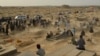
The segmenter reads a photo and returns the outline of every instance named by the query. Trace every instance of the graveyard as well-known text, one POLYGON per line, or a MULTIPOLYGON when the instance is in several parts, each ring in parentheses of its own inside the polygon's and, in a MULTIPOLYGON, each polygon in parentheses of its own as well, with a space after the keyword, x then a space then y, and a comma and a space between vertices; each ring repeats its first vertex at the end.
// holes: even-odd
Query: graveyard
POLYGON ((75 7, 63 6, 44 6, 38 7, 40 6, 35 7, 31 7, 31 6, 29 7, 0 7, 0 56, 37 56, 36 52, 37 50, 36 45, 38 44, 42 45, 41 46, 45 51, 45 56, 100 56, 100 20, 100 7, 98 6, 75 7), (73 40, 78 41, 80 37, 82 30, 84 30, 85 34, 84 39, 86 44, 85 45, 86 50, 79 50, 76 48, 77 46, 73 44, 73 40), (73 32, 73 29, 75 29, 75 32, 73 32))

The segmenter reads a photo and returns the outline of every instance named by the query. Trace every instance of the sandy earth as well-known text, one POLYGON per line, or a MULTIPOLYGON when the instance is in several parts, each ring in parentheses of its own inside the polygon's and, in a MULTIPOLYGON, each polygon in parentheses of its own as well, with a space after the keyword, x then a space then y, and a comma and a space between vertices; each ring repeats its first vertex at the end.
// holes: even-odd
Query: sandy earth
MULTIPOLYGON (((16 34, 13 34, 7 37, 7 39, 11 39, 13 40, 12 42, 8 42, 6 46, 13 45, 17 47, 15 48, 17 48, 19 52, 27 51, 29 50, 35 53, 37 51, 36 46, 37 43, 41 44, 42 46, 46 51, 46 53, 50 53, 55 51, 53 50, 56 50, 70 43, 71 43, 71 37, 63 39, 51 41, 47 41, 45 36, 47 35, 45 34, 51 30, 54 31, 56 30, 55 27, 50 27, 43 29, 45 28, 37 27, 28 27, 25 31, 19 32, 13 32, 16 34), (18 46, 20 42, 21 41, 24 43, 31 42, 33 43, 27 46, 20 47, 18 46)), ((57 16, 56 14, 61 11, 65 11, 67 10, 71 11, 69 10, 73 11, 77 10, 81 10, 81 8, 73 8, 69 9, 63 8, 58 8, 54 7, 50 9, 46 8, 40 8, 36 9, 38 8, 34 8, 28 7, 30 8, 13 8, 15 9, 10 8, 6 9, 4 8, 0 8, 1 9, 0 12, 0 16, 12 16, 20 14, 29 14, 30 16, 30 18, 32 18, 34 14, 38 14, 39 13, 45 15, 44 18, 47 19, 51 19, 51 16, 48 14, 46 13, 50 13, 53 15, 53 19, 54 18, 52 22, 56 20, 55 19, 57 16)), ((100 54, 100 42, 99 44, 100 40, 100 26, 95 26, 94 29, 95 32, 92 34, 87 31, 86 32, 86 36, 84 38, 86 41, 86 49, 88 50, 95 51, 99 56, 100 54), (91 38, 92 36, 92 42, 87 41, 88 38, 91 38)), ((87 18, 85 19, 89 19, 88 20, 93 18, 94 17, 98 17, 100 20, 100 9, 96 9, 96 11, 95 12, 85 13, 81 13, 75 14, 73 13, 68 16, 70 16, 69 18, 71 22, 72 27, 76 27, 78 29, 76 35, 76 39, 79 39, 80 31, 79 25, 80 21, 78 21, 77 22, 76 17, 80 15, 83 16, 85 15, 87 18)), ((5 40, 3 39, 2 38, 4 38, 6 36, 0 36, 1 37, 0 41, 1 40, 5 40)), ((99 22, 98 24, 100 24, 99 22)))

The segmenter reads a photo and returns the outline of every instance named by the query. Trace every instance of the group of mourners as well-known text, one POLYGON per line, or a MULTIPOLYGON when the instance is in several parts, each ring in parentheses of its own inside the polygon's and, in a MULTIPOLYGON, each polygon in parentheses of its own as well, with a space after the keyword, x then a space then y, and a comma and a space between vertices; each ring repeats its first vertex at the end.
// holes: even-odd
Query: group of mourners
MULTIPOLYGON (((92 18, 94 19, 87 24, 83 23, 82 25, 81 23, 80 29, 81 27, 81 32, 79 36, 79 38, 76 42, 75 37, 77 29, 75 27, 71 28, 69 27, 71 27, 70 22, 71 24, 70 20, 66 20, 67 17, 63 18, 62 17, 58 17, 58 20, 57 18, 58 21, 56 21, 54 26, 58 27, 57 28, 57 33, 55 34, 53 34, 53 31, 50 31, 48 34, 47 32, 46 39, 50 39, 51 38, 55 35, 60 35, 64 33, 64 35, 65 33, 67 37, 68 35, 71 36, 72 36, 72 44, 78 47, 77 48, 77 49, 82 50, 86 50, 85 45, 86 43, 84 37, 85 39, 86 33, 84 27, 85 26, 89 25, 87 26, 89 27, 87 27, 89 32, 92 33, 94 33, 94 28, 93 27, 98 24, 96 23, 100 20, 97 18, 92 18), (64 23, 64 24, 67 29, 64 29, 63 33, 60 28, 60 24, 63 23, 64 23)), ((45 56, 45 50, 42 48, 41 48, 40 44, 37 44, 37 48, 38 50, 36 54, 40 56, 45 56)), ((60 13, 59 15, 64 15, 60 13)))
MULTIPOLYGON (((71 28, 70 22, 71 24, 70 20, 66 20, 63 18, 58 18, 58 21, 55 22, 55 26, 56 26, 58 31, 57 32, 54 36, 53 31, 51 31, 48 33, 47 34, 46 39, 49 39, 56 35, 62 35, 64 32, 66 36, 72 36, 72 43, 77 46, 77 49, 81 50, 85 50, 85 42, 84 37, 85 39, 85 32, 87 28, 90 33, 94 33, 94 26, 97 26, 98 21, 99 23, 99 18, 94 17, 94 18, 89 21, 84 22, 86 23, 81 23, 80 26, 81 32, 79 37, 80 37, 78 41, 75 40, 75 35, 76 31, 77 31, 75 27, 71 28), (63 29, 65 30, 63 31, 60 30, 60 26, 61 22, 64 23, 67 29, 63 29), (63 19, 65 20, 62 20, 63 19)), ((61 36, 61 38, 62 38, 62 37, 61 36)))
POLYGON ((42 16, 38 15, 35 17, 31 19, 31 17, 30 19, 28 14, 26 19, 16 19, 13 17, 4 17, 0 18, 0 32, 5 34, 8 35, 9 35, 9 29, 11 32, 16 31, 20 30, 18 31, 24 30, 28 27, 26 26, 30 27, 28 26, 34 26, 35 27, 39 25, 39 26, 46 27, 51 24, 51 21, 50 20, 42 19, 42 16))
MULTIPOLYGON (((78 45, 77 49, 84 50, 85 50, 85 43, 84 36, 86 35, 84 30, 82 30, 80 35, 80 39, 77 41, 76 45, 78 45)), ((90 33, 94 33, 94 28, 92 27, 96 26, 99 21, 99 19, 97 18, 93 18, 91 22, 89 22, 89 31, 90 33)), ((93 40, 91 39, 90 39, 91 41, 93 40)))
POLYGON ((9 28, 11 32, 17 30, 24 30, 25 28, 25 26, 26 20, 19 19, 21 20, 17 19, 13 19, 12 17, 5 17, 7 18, 3 17, 0 19, 0 32, 5 33, 7 35, 9 35, 9 28))
MULTIPOLYGON (((25 30, 26 29, 26 25, 29 26, 33 25, 34 26, 39 26, 37 25, 44 27, 44 28, 51 24, 52 22, 48 20, 44 19, 43 20, 41 15, 37 15, 35 18, 31 19, 30 19, 28 15, 26 19, 15 19, 10 17, 4 18, 6 17, 2 17, 0 20, 0 32, 2 32, 6 34, 7 35, 9 35, 9 28, 11 31, 20 30, 25 30), (29 23, 27 23, 28 20, 29 23)), ((64 33, 66 36, 72 36, 72 42, 73 44, 78 46, 77 49, 81 50, 85 50, 85 42, 84 38, 85 34, 85 30, 83 28, 81 31, 80 38, 77 42, 75 39, 75 35, 76 31, 77 31, 75 27, 71 28, 70 22, 71 23, 69 19, 67 21, 66 17, 67 18, 66 16, 63 17, 58 17, 57 21, 56 21, 54 26, 56 26, 58 31, 56 34, 56 35, 60 35, 64 33), (63 23, 67 29, 64 29, 63 33, 60 29, 60 24, 63 23)), ((94 24, 95 26, 99 20, 98 18, 92 18, 94 19, 90 22, 89 22, 88 26, 89 25, 88 29, 89 27, 89 32, 92 33, 94 32, 93 28, 94 24)), ((40 44, 37 44, 37 50, 38 48, 37 54, 40 56, 45 56, 45 52, 44 49, 41 48, 40 44)), ((47 33, 46 39, 48 39, 54 36, 53 32, 51 30, 50 33, 47 33)), ((81 26, 84 26, 88 24, 86 24, 81 24, 81 26)), ((63 15, 64 14, 60 14, 59 16, 63 15)))
MULTIPOLYGON (((72 36, 73 42, 71 42, 75 45, 77 45, 77 49, 81 50, 85 50, 85 39, 84 41, 85 31, 83 29, 80 35, 80 39, 77 41, 76 42, 74 38, 73 40, 74 36, 73 38, 72 36)), ((45 51, 42 47, 41 49, 41 45, 39 44, 37 44, 37 49, 39 50, 35 53, 40 56, 45 56, 45 51)), ((48 34, 48 37, 53 36, 53 33, 51 31, 49 36, 48 34)))
POLYGON ((42 19, 44 17, 40 15, 36 15, 36 17, 35 18, 30 20, 30 25, 32 22, 33 26, 39 26, 37 25, 44 27, 42 28, 48 27, 51 23, 51 21, 50 20, 42 19))

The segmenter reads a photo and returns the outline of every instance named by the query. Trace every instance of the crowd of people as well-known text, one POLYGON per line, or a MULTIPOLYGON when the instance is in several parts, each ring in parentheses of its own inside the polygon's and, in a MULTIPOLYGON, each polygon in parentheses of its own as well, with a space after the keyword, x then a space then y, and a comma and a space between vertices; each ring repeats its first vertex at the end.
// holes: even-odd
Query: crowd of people
POLYGON ((17 30, 21 31, 26 29, 27 27, 28 25, 28 27, 33 26, 35 27, 38 26, 38 25, 43 27, 44 28, 51 24, 51 21, 50 20, 42 19, 42 16, 38 15, 36 15, 36 17, 32 19, 28 18, 30 17, 28 15, 26 19, 16 19, 12 17, 2 17, 0 20, 0 32, 6 34, 4 35, 9 35, 9 29, 11 32, 15 31, 19 31, 17 30))
MULTIPOLYGON (((90 21, 86 21, 85 23, 80 23, 80 27, 81 31, 79 38, 78 42, 77 40, 76 42, 75 38, 77 31, 76 27, 71 28, 72 26, 70 20, 71 19, 69 19, 62 13, 61 13, 57 16, 61 16, 63 17, 58 17, 57 20, 53 26, 56 27, 55 30, 57 29, 57 33, 56 34, 52 33, 54 32, 50 30, 49 34, 48 32, 46 38, 47 39, 49 39, 56 35, 60 35, 71 36, 72 38, 72 44, 76 45, 77 47, 77 49, 81 50, 85 50, 86 49, 85 46, 85 40, 84 40, 86 33, 85 32, 85 28, 88 29, 89 32, 92 33, 94 32, 94 26, 98 24, 96 23, 100 21, 99 20, 98 18, 94 18, 90 21), (64 26, 63 31, 60 29, 63 24, 64 26)), ((44 16, 38 15, 34 18, 32 19, 29 18, 29 14, 26 19, 15 19, 10 17, 6 17, 8 18, 2 17, 0 20, 0 32, 5 34, 8 35, 9 35, 9 28, 11 32, 16 31, 25 30, 27 25, 29 28, 30 26, 34 26, 34 27, 38 26, 42 26, 44 28, 50 26, 52 23, 52 21, 44 19, 41 18, 44 16)), ((37 55, 41 56, 45 56, 45 50, 41 48, 41 45, 39 44, 37 44, 37 50, 38 48, 37 55)))

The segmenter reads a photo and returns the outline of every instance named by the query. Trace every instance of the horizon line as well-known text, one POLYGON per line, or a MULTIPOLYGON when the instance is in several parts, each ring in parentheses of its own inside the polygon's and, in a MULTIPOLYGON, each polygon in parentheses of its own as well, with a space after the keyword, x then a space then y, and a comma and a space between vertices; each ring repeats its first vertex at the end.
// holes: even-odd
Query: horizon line
MULTIPOLYGON (((52 6, 62 6, 67 4, 62 4, 64 5, 29 5, 25 6, 21 5, 16 6, 18 5, 10 6, 6 6, 0 5, 0 7, 41 7, 50 6, 54 7, 52 6)), ((78 7, 83 6, 81 7, 90 6, 100 6, 100 5, 68 5, 66 6, 75 7, 73 6, 78 7)))

